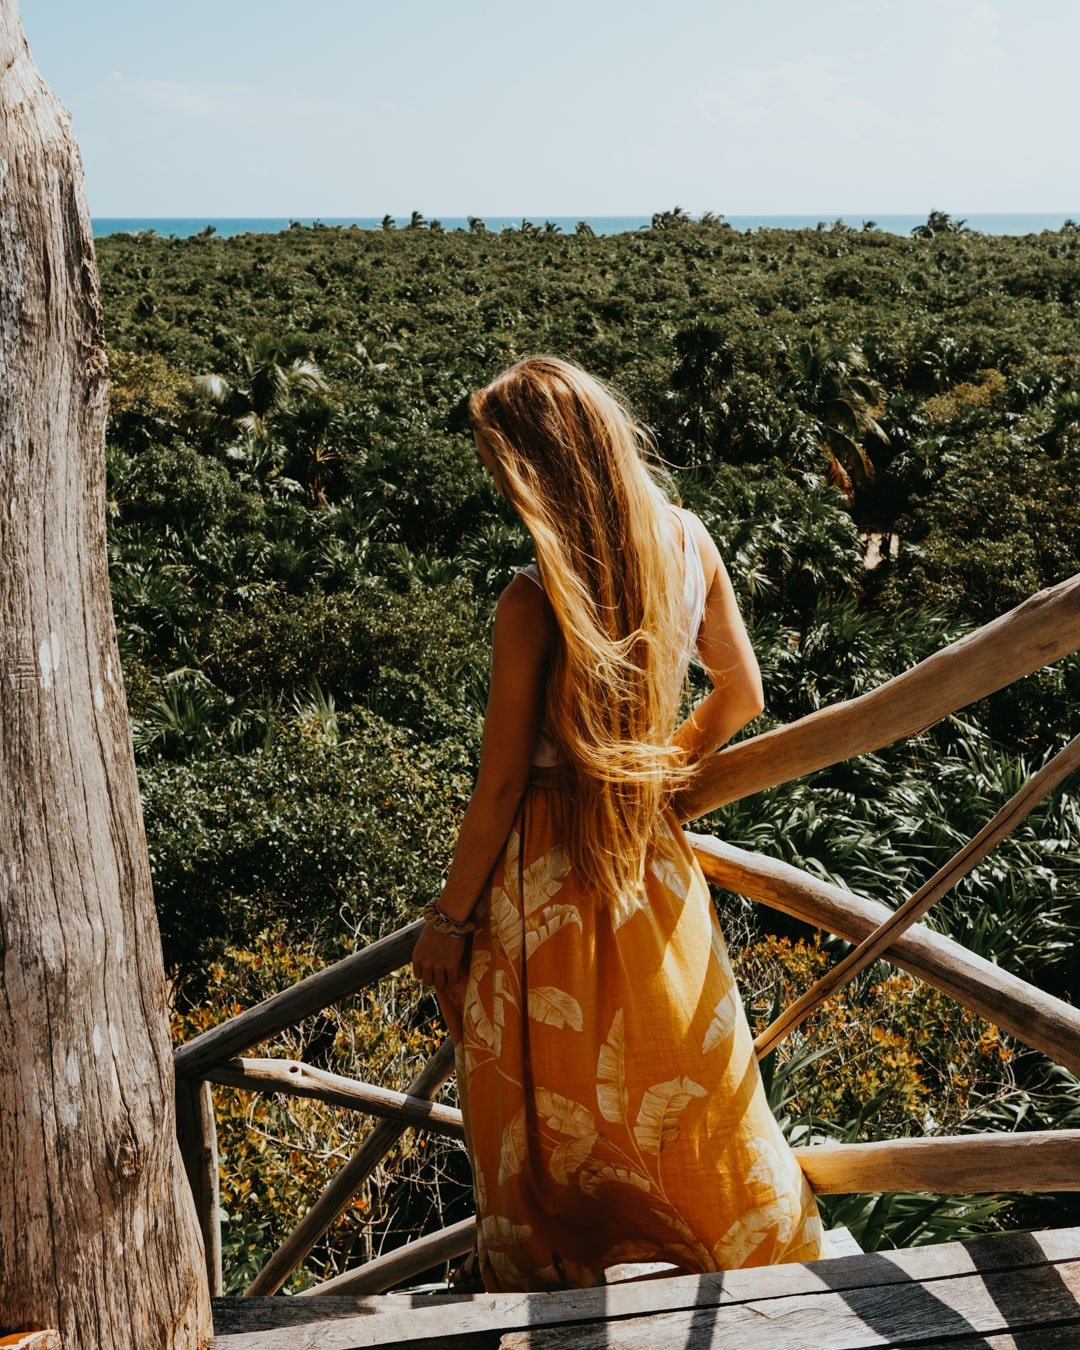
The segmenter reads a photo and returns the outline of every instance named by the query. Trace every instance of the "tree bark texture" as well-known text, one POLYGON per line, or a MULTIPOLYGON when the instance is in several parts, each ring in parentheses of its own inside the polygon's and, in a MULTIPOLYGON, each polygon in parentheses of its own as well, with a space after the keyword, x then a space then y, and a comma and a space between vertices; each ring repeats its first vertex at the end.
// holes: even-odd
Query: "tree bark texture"
POLYGON ((174 1085, 163 963, 108 581, 105 530, 104 433, 108 373, 99 292, 81 165, 66 113, 34 69, 14 0, 0 0, 0 1330, 56 1327, 65 1347, 205 1347, 212 1329, 202 1243, 176 1139, 174 1085))

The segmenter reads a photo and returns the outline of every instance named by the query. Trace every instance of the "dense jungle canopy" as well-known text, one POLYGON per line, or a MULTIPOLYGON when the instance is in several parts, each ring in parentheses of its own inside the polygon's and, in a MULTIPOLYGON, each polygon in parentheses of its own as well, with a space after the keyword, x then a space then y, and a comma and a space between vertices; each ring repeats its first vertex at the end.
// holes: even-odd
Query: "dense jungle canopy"
MULTIPOLYGON (((767 708, 745 736, 870 689, 1080 567, 1080 229, 1017 237, 979 236, 938 212, 913 238, 843 227, 739 233, 714 216, 695 222, 676 209, 645 230, 601 237, 542 229, 446 231, 416 213, 409 229, 292 228, 277 235, 111 236, 98 241, 113 381, 108 443, 108 539, 112 588, 167 967, 175 983, 174 1034, 185 1037, 416 915, 446 868, 478 759, 494 602, 514 570, 531 560, 530 539, 485 478, 461 419, 461 399, 516 356, 549 352, 577 361, 623 390, 723 553, 762 666, 767 708)), ((894 905, 914 891, 1075 729, 1080 657, 1022 680, 907 741, 726 807, 694 826, 894 905)), ((793 1138, 873 1136, 1080 1125, 1076 1079, 880 961, 786 1047, 768 1071, 774 1106, 793 1138)), ((1055 793, 926 920, 1059 997, 1074 997, 1080 901, 1080 813, 1075 790, 1055 793)), ((223 1155, 226 1277, 237 1290, 299 1215, 360 1128, 316 1102, 247 1099, 216 1088, 223 1155)), ((403 974, 267 1048, 397 1086, 439 1035, 435 1010, 403 974)), ((460 1148, 406 1141, 311 1259, 323 1274, 407 1236, 435 1209, 447 1222, 468 1212, 468 1174, 460 1148)), ((848 1224, 867 1249, 1007 1227, 1078 1221, 1074 1198, 826 1197, 829 1221, 848 1224)), ((716 895, 755 1029, 846 947, 734 895, 716 895)))

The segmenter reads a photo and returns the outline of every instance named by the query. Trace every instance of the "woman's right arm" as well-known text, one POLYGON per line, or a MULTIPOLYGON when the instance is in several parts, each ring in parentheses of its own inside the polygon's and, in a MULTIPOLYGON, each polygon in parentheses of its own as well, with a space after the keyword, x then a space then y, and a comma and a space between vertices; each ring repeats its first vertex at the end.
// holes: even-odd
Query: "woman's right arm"
POLYGON ((675 730, 672 740, 686 750, 691 763, 713 752, 765 709, 761 675, 726 567, 712 538, 697 516, 685 511, 682 518, 689 523, 702 560, 707 591, 697 650, 715 688, 695 706, 687 719, 675 730))

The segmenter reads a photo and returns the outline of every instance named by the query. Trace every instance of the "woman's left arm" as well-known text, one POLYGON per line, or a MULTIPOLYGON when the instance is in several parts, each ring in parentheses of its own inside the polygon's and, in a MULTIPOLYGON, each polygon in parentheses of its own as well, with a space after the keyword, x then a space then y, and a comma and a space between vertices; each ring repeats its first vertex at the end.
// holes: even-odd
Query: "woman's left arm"
MULTIPOLYGON (((477 780, 461 825, 451 864, 438 904, 449 917, 463 921, 471 914, 509 833, 526 784, 531 758, 543 714, 547 668, 556 632, 555 617, 545 594, 527 576, 514 578, 500 595, 495 614, 491 675, 477 780)), ((413 973, 422 981, 445 993, 460 977, 464 940, 436 931, 429 925, 422 930, 413 954, 413 973)))

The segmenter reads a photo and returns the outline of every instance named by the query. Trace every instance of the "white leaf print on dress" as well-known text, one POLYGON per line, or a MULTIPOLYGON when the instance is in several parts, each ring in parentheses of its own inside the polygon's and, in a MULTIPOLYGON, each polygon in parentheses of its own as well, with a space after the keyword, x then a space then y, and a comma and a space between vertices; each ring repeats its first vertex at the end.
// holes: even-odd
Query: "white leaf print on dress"
POLYGON ((556 845, 538 858, 524 871, 523 879, 524 883, 523 911, 526 918, 557 893, 569 868, 569 863, 561 846, 556 845))
POLYGON ((500 1287, 506 1289, 525 1289, 527 1285, 526 1278, 517 1264, 506 1253, 497 1250, 485 1250, 484 1255, 498 1279, 500 1287))
POLYGON ((525 1107, 521 1106, 503 1131, 498 1181, 501 1186, 507 1179, 519 1171, 527 1151, 527 1145, 525 1115, 525 1107))
POLYGON ((598 1137, 596 1132, 569 1139, 555 1146, 550 1157, 549 1170, 553 1178, 562 1185, 567 1185, 571 1174, 579 1168, 590 1155, 598 1137))
POLYGON ((679 1136, 678 1117, 692 1099, 707 1096, 707 1089, 687 1077, 682 1076, 678 1079, 654 1085, 644 1093, 634 1129, 635 1138, 642 1151, 656 1155, 679 1136))
POLYGON ((585 1136, 595 1131, 595 1122, 591 1112, 583 1105, 567 1098, 549 1089, 540 1087, 536 1091, 536 1105, 539 1113, 549 1127, 561 1133, 577 1136, 585 1136))
POLYGON ((552 986, 539 986, 528 990, 528 1013, 534 1020, 560 1029, 567 1026, 576 1031, 581 1031, 583 1026, 583 1018, 581 1006, 576 999, 564 991, 552 986))
POLYGON ((736 987, 732 985, 716 1005, 712 1019, 705 1035, 702 1047, 702 1054, 707 1053, 728 1039, 736 1024, 740 1003, 740 997, 736 987))
POLYGON ((769 1244, 771 1254, 782 1249, 789 1239, 797 1220, 788 1197, 781 1197, 746 1212, 733 1223, 714 1247, 713 1254, 717 1267, 721 1269, 739 1269, 769 1244))
POLYGON ((493 1026, 493 1048, 496 1056, 502 1055, 502 1037, 505 1024, 505 1008, 507 1003, 516 1007, 516 999, 504 969, 496 969, 494 979, 494 995, 492 1020, 493 1026))
POLYGON ((625 1123, 628 1106, 628 1094, 625 1082, 624 1063, 624 1013, 622 1007, 616 1011, 605 1045, 600 1048, 597 1071, 597 1098, 600 1111, 605 1119, 614 1123, 625 1123))
POLYGON ((520 841, 520 832, 515 828, 511 832, 508 838, 504 856, 504 865, 502 879, 502 889, 506 894, 513 904, 515 909, 519 908, 518 881, 518 873, 520 841))
POLYGON ((779 1148, 763 1136, 755 1136, 748 1145, 757 1155, 755 1161, 747 1171, 745 1179, 748 1185, 760 1187, 769 1195, 774 1196, 793 1191, 798 1194, 807 1183, 797 1160, 785 1144, 779 1148))
POLYGON ((479 1234, 486 1247, 501 1246, 518 1244, 528 1239, 532 1234, 532 1227, 528 1225, 515 1225, 507 1217, 491 1215, 483 1219, 479 1234))
POLYGON ((579 1185, 584 1193, 595 1196, 602 1187, 613 1185, 622 1187, 630 1186, 644 1192, 650 1192, 652 1188, 649 1179, 628 1169, 593 1161, 585 1162, 579 1174, 579 1185))
POLYGON ((492 893, 491 907, 494 941, 512 963, 520 954, 523 936, 523 925, 519 909, 507 892, 501 888, 495 888, 492 893))
POLYGON ((527 922, 525 940, 526 962, 530 959, 536 950, 566 924, 573 923, 582 928, 582 921, 580 911, 576 906, 568 904, 550 905, 538 913, 532 914, 527 922))
POLYGON ((467 991, 464 1006, 464 1034, 466 1049, 479 1043, 490 1049, 495 1046, 496 1032, 483 1004, 477 990, 467 991))
POLYGON ((487 950, 476 951, 472 956, 469 969, 467 982, 477 986, 485 978, 491 963, 491 952, 487 950))
POLYGON ((643 882, 629 890, 620 892, 609 900, 608 909, 613 933, 617 932, 635 913, 648 909, 648 897, 643 882))
POLYGON ((691 880, 673 858, 657 853, 651 860, 650 869, 667 888, 681 900, 685 900, 688 894, 691 880))

